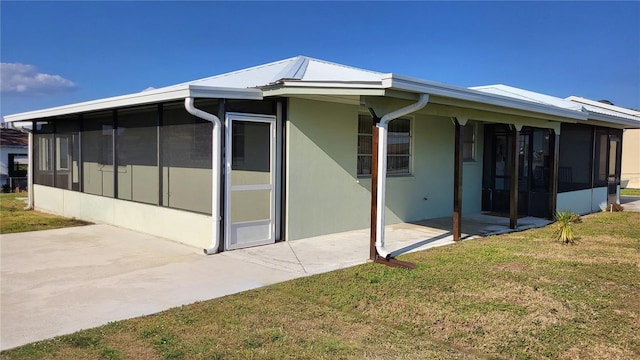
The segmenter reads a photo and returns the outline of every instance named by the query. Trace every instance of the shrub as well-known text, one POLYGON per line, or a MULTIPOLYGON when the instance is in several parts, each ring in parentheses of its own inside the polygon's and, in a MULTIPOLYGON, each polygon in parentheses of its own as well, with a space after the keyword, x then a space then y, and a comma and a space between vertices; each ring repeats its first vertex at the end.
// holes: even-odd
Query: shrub
POLYGON ((582 221, 579 215, 569 211, 557 211, 555 216, 556 222, 556 227, 555 238, 564 244, 575 244, 575 233, 572 224, 576 223, 580 223, 582 221))

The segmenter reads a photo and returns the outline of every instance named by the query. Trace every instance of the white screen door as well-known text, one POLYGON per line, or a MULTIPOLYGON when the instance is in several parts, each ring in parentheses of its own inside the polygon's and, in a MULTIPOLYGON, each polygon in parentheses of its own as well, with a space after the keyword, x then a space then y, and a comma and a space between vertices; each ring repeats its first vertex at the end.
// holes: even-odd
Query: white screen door
POLYGON ((275 128, 276 116, 235 113, 228 113, 226 117, 226 185, 225 248, 229 250, 272 243, 275 241, 275 154, 275 128))

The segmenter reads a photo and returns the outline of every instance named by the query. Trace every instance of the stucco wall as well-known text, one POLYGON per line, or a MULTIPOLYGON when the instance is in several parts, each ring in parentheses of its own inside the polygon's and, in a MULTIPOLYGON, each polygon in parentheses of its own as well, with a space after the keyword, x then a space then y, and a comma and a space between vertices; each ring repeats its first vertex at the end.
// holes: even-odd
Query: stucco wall
POLYGON ((623 137, 622 158, 622 171, 621 178, 623 187, 640 189, 640 129, 630 129, 624 131, 623 137))
POLYGON ((34 185, 34 205, 37 210, 99 223, 105 223, 158 236, 201 248, 209 247, 211 240, 211 217, 205 215, 167 208, 88 194, 38 185, 34 185))
MULTIPOLYGON (((290 99, 287 125, 286 206, 286 239, 292 240, 325 234, 364 228, 369 226, 371 179, 357 177, 357 128, 359 107, 354 106, 300 99, 290 99)), ((386 220, 388 224, 431 218, 451 216, 453 205, 453 148, 454 128, 450 119, 417 115, 412 120, 412 176, 387 177, 386 220)), ((463 213, 480 213, 481 202, 482 140, 480 133, 476 142, 478 158, 477 163, 466 163, 464 168, 463 213)))
POLYGON ((586 214, 601 211, 604 206, 606 206, 607 200, 607 187, 597 188, 559 193, 557 197, 557 211, 571 211, 578 214, 586 214))

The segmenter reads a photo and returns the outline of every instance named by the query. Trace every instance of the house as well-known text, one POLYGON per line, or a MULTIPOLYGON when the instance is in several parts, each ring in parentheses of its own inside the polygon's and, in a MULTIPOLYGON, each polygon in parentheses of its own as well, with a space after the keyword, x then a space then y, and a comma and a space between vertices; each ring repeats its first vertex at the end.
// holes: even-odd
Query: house
POLYGON ((640 189, 640 129, 630 129, 625 131, 623 135, 622 156, 621 181, 621 187, 624 188, 640 189))
POLYGON ((0 184, 3 188, 3 192, 20 191, 27 190, 28 147, 28 135, 24 132, 14 129, 0 128, 0 184))
POLYGON ((58 214, 107 223, 165 237, 202 248, 208 253, 370 227, 379 257, 388 258, 384 245, 384 224, 454 216, 453 238, 459 239, 462 215, 486 212, 509 215, 511 226, 516 228, 519 214, 551 218, 557 209, 589 213, 615 200, 620 178, 620 139, 624 128, 640 128, 639 117, 614 111, 603 114, 575 102, 501 85, 468 89, 400 75, 370 71, 303 56, 299 56, 225 74, 138 93, 6 116, 6 122, 27 124, 34 130, 31 149, 33 190, 31 200, 34 207, 58 214))

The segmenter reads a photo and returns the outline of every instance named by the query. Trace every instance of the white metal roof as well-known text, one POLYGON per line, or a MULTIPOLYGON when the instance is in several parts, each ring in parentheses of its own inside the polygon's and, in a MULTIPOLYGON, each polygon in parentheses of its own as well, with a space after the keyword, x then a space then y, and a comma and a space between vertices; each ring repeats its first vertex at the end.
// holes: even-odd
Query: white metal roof
MULTIPOLYGON (((327 95, 347 95, 351 96, 368 95, 385 95, 385 91, 390 90, 412 93, 426 93, 443 98, 461 100, 468 104, 490 105, 576 120, 587 120, 587 113, 581 109, 585 106, 575 102, 504 85, 494 85, 471 88, 460 87, 394 74, 371 71, 303 56, 298 56, 286 59, 227 73, 170 86, 137 93, 5 116, 5 121, 21 121, 67 114, 181 99, 188 97, 260 99, 264 96, 327 95)), ((607 115, 608 119, 603 120, 619 124, 617 115, 607 115)))
POLYGON ((500 95, 537 103, 548 105, 570 110, 578 111, 582 111, 582 105, 560 98, 527 90, 522 89, 501 84, 471 87, 469 88, 472 89, 488 93, 500 95))
POLYGON ((617 106, 576 96, 571 96, 565 99, 572 102, 578 103, 596 119, 599 115, 607 117, 601 120, 606 121, 612 121, 610 117, 621 118, 628 121, 621 122, 624 123, 631 121, 632 124, 636 124, 640 128, 640 111, 624 108, 617 106))

